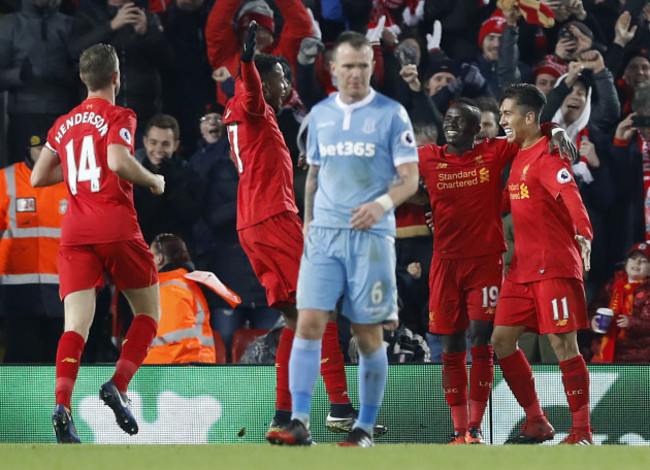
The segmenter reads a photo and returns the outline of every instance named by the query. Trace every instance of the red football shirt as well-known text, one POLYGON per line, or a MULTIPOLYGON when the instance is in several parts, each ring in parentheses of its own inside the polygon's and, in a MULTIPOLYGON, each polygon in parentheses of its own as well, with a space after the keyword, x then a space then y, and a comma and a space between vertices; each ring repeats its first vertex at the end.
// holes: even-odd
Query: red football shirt
POLYGON ((548 154, 548 138, 542 137, 537 143, 519 152, 513 162, 507 186, 514 226, 514 254, 508 274, 508 278, 515 282, 522 283, 558 277, 576 278, 582 280, 583 269, 579 244, 573 239, 577 233, 592 240, 593 234, 589 219, 571 172, 569 161, 561 158, 556 154, 548 154))
POLYGON ((142 237, 133 203, 133 184, 120 178, 108 168, 107 149, 110 144, 120 144, 128 147, 133 155, 133 142, 136 125, 136 117, 134 111, 116 106, 101 97, 88 98, 66 115, 60 117, 48 133, 46 146, 59 155, 69 195, 69 203, 62 224, 61 245, 82 245, 106 243, 142 237))
POLYGON ((293 187, 293 163, 276 118, 273 108, 265 102, 260 77, 253 63, 241 63, 242 78, 237 80, 235 96, 228 102, 224 115, 224 122, 227 126, 229 139, 239 175, 237 210, 237 229, 240 230, 256 224, 272 216, 285 211, 298 212, 293 187))
POLYGON ((434 231, 434 254, 439 258, 456 259, 475 257, 506 251, 501 218, 502 171, 505 165, 516 153, 519 147, 515 144, 509 144, 505 138, 494 138, 478 142, 473 149, 460 156, 446 153, 447 146, 441 147, 434 144, 429 144, 419 148, 419 171, 428 188, 433 215, 434 231))

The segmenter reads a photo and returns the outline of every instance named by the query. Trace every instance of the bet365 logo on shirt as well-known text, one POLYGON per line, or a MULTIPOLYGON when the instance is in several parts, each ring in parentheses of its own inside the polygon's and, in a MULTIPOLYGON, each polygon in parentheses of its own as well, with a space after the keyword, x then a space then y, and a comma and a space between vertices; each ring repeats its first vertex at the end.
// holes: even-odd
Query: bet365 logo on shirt
POLYGON ((373 157, 375 154, 375 143, 367 142, 358 142, 346 141, 344 142, 340 142, 335 145, 333 144, 327 145, 323 144, 319 144, 319 152, 321 157, 334 156, 348 156, 369 157, 373 157))

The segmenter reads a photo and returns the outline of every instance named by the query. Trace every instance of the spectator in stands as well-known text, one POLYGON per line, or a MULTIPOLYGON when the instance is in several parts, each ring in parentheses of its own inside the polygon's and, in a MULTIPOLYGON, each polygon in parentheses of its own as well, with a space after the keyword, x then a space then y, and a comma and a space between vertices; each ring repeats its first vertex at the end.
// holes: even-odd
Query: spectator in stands
MULTIPOLYGON (((426 72, 424 74, 424 88, 431 97, 440 114, 435 121, 440 129, 442 116, 456 97, 462 95, 478 96, 485 87, 485 79, 475 65, 465 64, 463 69, 458 67, 456 62, 450 59, 440 47, 442 25, 437 20, 433 25, 432 34, 427 34, 427 44, 428 56, 426 72)), ((403 78, 408 83, 410 88, 414 91, 414 82, 406 75, 402 74, 403 78)))
POLYGON ((534 85, 536 86, 546 95, 553 89, 558 79, 566 73, 564 66, 548 57, 546 57, 537 63, 533 68, 534 85))
POLYGON ((208 60, 204 33, 208 15, 215 0, 177 0, 170 5, 165 24, 165 36, 174 52, 175 59, 170 69, 163 74, 163 107, 165 112, 174 116, 179 122, 181 133, 182 153, 186 158, 193 154, 201 135, 196 122, 205 112, 204 105, 214 100, 214 82, 211 77, 212 69, 208 60))
POLYGON ((632 112, 618 124, 614 138, 614 145, 610 150, 612 154, 612 164, 617 192, 614 206, 616 210, 611 212, 607 223, 616 228, 614 241, 608 248, 609 254, 617 259, 625 258, 625 247, 639 241, 650 240, 650 213, 646 209, 650 201, 650 169, 644 163, 650 154, 650 86, 641 86, 636 89, 634 98, 632 102, 632 112))
MULTIPOLYGON (((236 76, 239 68, 239 56, 242 43, 247 36, 250 23, 254 20, 260 25, 256 47, 257 51, 284 56, 294 68, 302 39, 312 36, 312 22, 303 3, 299 0, 275 0, 284 22, 281 32, 276 35, 274 12, 264 0, 252 0, 244 3, 240 0, 218 0, 210 12, 205 29, 208 57, 213 70, 218 70, 222 65, 226 67, 231 76, 236 76), (236 19, 236 28, 233 30, 233 19, 236 19)), ((225 104, 225 96, 220 86, 218 92, 218 100, 220 104, 225 104)))
MULTIPOLYGON (((614 316, 610 325, 605 334, 594 339, 592 346, 594 354, 591 362, 647 362, 650 355, 650 281, 650 245, 646 243, 636 243, 629 249, 626 259, 624 271, 617 273, 614 279, 609 282, 601 294, 591 305, 590 313, 594 315, 597 308, 607 306, 614 311, 614 316)), ((591 322, 591 329, 596 331, 598 326, 593 316, 591 322)))
POLYGON ((389 85, 393 79, 389 76, 389 69, 386 70, 385 84, 393 89, 392 97, 402 103, 413 123, 426 123, 434 125, 437 136, 442 126, 442 116, 435 103, 420 81, 418 66, 420 62, 419 46, 414 46, 418 43, 411 39, 407 39, 408 43, 401 43, 395 52, 396 58, 390 58, 396 63, 395 76, 399 72, 396 85, 389 85))
POLYGON ((198 177, 178 153, 180 131, 178 123, 174 117, 168 115, 160 114, 152 117, 147 124, 143 141, 145 147, 136 151, 135 158, 142 163, 144 167, 153 173, 163 175, 166 182, 165 194, 156 197, 146 188, 134 188, 134 202, 140 226, 146 242, 150 244, 157 233, 174 233, 186 240, 191 240, 193 224, 198 220, 203 210, 203 189, 198 177))
POLYGON ((212 363, 216 362, 215 344, 210 323, 210 312, 204 295, 198 283, 184 276, 195 269, 187 248, 181 237, 168 233, 157 234, 150 246, 158 272, 160 288, 161 308, 161 315, 156 336, 143 364, 160 364, 201 362, 212 363))
POLYGON ((237 198, 238 176, 236 167, 230 159, 230 148, 221 113, 217 112, 218 106, 214 106, 214 110, 209 110, 200 120, 200 130, 202 137, 197 150, 190 158, 189 165, 200 178, 205 188, 204 207, 202 214, 193 227, 194 257, 198 269, 214 272, 221 280, 241 297, 242 303, 234 308, 215 296, 207 295, 211 311, 210 319, 212 328, 219 332, 224 342, 228 355, 235 331, 248 323, 252 329, 270 329, 280 316, 280 312, 268 306, 265 291, 257 279, 246 255, 241 247, 236 230, 237 198))
POLYGON ((593 32, 592 37, 592 41, 596 37, 600 48, 606 39, 600 22, 598 22, 593 14, 590 14, 588 10, 593 2, 585 2, 590 5, 585 5, 583 0, 540 0, 552 9, 555 15, 555 24, 551 29, 546 31, 546 35, 547 39, 550 44, 556 44, 563 36, 563 28, 573 22, 577 23, 579 22, 593 32))
POLYGON ((593 43, 593 33, 585 24, 578 21, 574 21, 564 25, 559 31, 557 43, 555 43, 554 52, 544 57, 545 62, 552 62, 563 71, 561 73, 567 73, 569 62, 577 60, 581 53, 592 49, 593 43))
POLYGON ((476 51, 476 36, 475 32, 479 30, 482 20, 488 16, 494 7, 484 2, 480 3, 475 0, 462 0, 450 1, 426 0, 424 7, 424 24, 432 24, 436 20, 441 20, 443 31, 441 47, 454 59, 461 61, 474 59, 476 51))
POLYGON ((112 44, 116 49, 120 58, 121 89, 116 99, 116 105, 133 109, 137 116, 138 122, 135 140, 136 146, 140 145, 145 125, 155 114, 162 112, 162 89, 161 70, 171 66, 173 59, 172 49, 163 34, 162 27, 157 15, 127 0, 95 0, 94 8, 79 11, 75 17, 70 42, 70 49, 73 57, 78 57, 82 51, 97 43, 112 44))
POLYGON ((57 11, 61 0, 23 0, 21 11, 9 14, 0 20, 0 92, 8 91, 7 111, 8 117, 8 154, 11 159, 10 163, 22 162, 25 143, 32 136, 50 127, 57 117, 65 113, 78 102, 76 95, 78 81, 68 49, 68 43, 72 26, 72 18, 57 11))
POLYGON ((617 82, 619 99, 622 109, 621 109, 623 118, 631 112, 631 103, 635 91, 638 87, 650 85, 650 49, 636 49, 628 52, 624 62, 622 77, 617 82))
POLYGON ((59 284, 57 263, 62 219, 67 207, 67 190, 64 183, 42 188, 33 188, 30 182, 31 172, 45 142, 45 134, 31 136, 25 143, 29 143, 29 148, 23 147, 22 155, 25 161, 0 169, 0 297, 6 337, 5 363, 55 363, 58 339, 63 331, 63 305, 59 297, 59 284))
POLYGON ((476 106, 481 112, 481 117, 480 130, 476 137, 477 140, 496 137, 500 133, 499 118, 500 118, 499 105, 495 99, 488 97, 481 97, 474 100, 473 101, 476 106))
MULTIPOLYGON (((521 11, 515 6, 504 11, 499 9, 493 16, 484 21, 479 31, 478 43, 481 51, 474 63, 486 81, 485 88, 478 91, 479 95, 487 95, 496 99, 500 98, 502 90, 512 84, 522 82, 522 74, 519 68, 519 51, 517 43, 519 31, 517 25, 522 17, 521 11)), ((470 95, 465 92, 464 96, 475 97, 470 95)))
POLYGON ((457 82, 456 78, 459 74, 455 62, 448 58, 444 52, 440 51, 430 55, 427 67, 424 76, 424 87, 428 94, 433 99, 436 106, 441 113, 445 112, 450 105, 454 97, 456 91, 451 83, 457 83, 462 84, 462 82, 457 82))
POLYGON ((329 88, 333 89, 329 72, 328 59, 330 52, 325 53, 325 46, 320 39, 312 38, 304 38, 301 44, 297 58, 296 71, 296 89, 304 104, 307 110, 327 96, 327 92, 326 87, 322 86, 320 82, 321 78, 325 77, 329 84, 329 88))

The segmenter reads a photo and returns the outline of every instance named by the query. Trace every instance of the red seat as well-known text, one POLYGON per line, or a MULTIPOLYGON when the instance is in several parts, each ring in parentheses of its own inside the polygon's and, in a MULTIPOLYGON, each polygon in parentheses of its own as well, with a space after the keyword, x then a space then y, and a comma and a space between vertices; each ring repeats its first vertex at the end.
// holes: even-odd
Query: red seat
POLYGON ((212 330, 214 341, 216 358, 215 363, 220 364, 226 364, 227 362, 225 345, 220 335, 217 330, 212 330))
POLYGON ((238 329, 234 334, 231 346, 231 363, 237 363, 249 345, 258 337, 268 333, 269 329, 238 329))

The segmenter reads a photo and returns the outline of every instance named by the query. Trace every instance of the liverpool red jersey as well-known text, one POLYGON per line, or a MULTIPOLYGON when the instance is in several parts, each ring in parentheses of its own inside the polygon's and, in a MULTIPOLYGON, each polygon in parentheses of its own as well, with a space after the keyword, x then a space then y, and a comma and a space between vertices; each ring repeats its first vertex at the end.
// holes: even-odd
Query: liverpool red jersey
POLYGON ((133 184, 120 178, 108 168, 107 149, 110 144, 119 144, 128 147, 133 155, 133 142, 136 125, 136 117, 133 111, 113 105, 106 99, 95 97, 87 99, 69 113, 59 118, 48 133, 46 146, 59 155, 69 195, 69 204, 62 223, 61 245, 81 245, 105 243, 142 237, 133 203, 133 184))
POLYGON ((593 234, 588 216, 572 174, 569 161, 562 159, 558 154, 548 154, 548 138, 542 137, 537 143, 520 151, 514 159, 506 188, 510 203, 514 226, 514 253, 508 276, 511 281, 521 283, 559 277, 576 278, 582 280, 583 269, 579 244, 573 239, 577 233, 592 240, 593 234))
POLYGON ((260 77, 253 63, 241 63, 242 78, 237 80, 235 96, 228 102, 224 115, 224 122, 227 126, 230 143, 239 175, 237 210, 237 229, 241 230, 284 211, 298 212, 293 189, 293 166, 290 154, 278 125, 274 110, 264 99, 260 77))
POLYGON ((432 144, 419 148, 419 171, 428 188, 433 216, 434 230, 434 253, 437 257, 452 259, 476 257, 506 251, 501 218, 502 171, 505 165, 516 153, 518 149, 517 144, 509 144, 504 137, 479 141, 473 149, 460 156, 446 153, 447 146, 442 147, 432 144))

